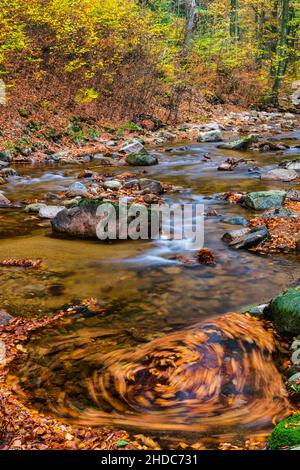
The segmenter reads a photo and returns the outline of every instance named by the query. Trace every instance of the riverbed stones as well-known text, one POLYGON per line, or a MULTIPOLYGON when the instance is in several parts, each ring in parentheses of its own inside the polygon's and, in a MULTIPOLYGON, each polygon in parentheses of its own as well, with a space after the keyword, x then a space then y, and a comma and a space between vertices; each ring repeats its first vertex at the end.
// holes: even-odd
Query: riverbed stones
POLYGON ((292 189, 287 192, 286 200, 294 201, 299 202, 300 202, 300 191, 298 190, 292 189))
POLYGON ((9 163, 12 159, 12 157, 10 153, 6 151, 0 151, 0 161, 2 162, 9 163))
POLYGON ((132 153, 126 157, 126 162, 131 166, 150 166, 158 164, 158 160, 156 156, 146 153, 132 153))
POLYGON ((259 210, 264 210, 281 207, 286 197, 286 191, 278 190, 271 190, 269 191, 264 191, 252 192, 247 194, 244 199, 244 205, 250 209, 259 210))
POLYGON ((29 204, 25 207, 24 211, 28 213, 38 213, 42 207, 46 207, 47 205, 43 203, 31 203, 33 204, 29 204))
POLYGON ((9 324, 14 318, 13 316, 9 314, 6 310, 0 309, 0 326, 5 326, 9 324))
POLYGON ((279 164, 280 167, 290 170, 300 171, 300 157, 299 159, 287 160, 284 161, 279 164))
POLYGON ((11 203, 9 199, 4 196, 4 195, 0 193, 0 207, 7 207, 11 206, 11 203))
MULTIPOLYGON (((223 236, 223 242, 231 236, 233 238, 231 242, 229 242, 229 246, 233 247, 237 249, 246 249, 254 247, 261 243, 262 241, 268 239, 269 235, 267 228, 264 226, 259 226, 248 230, 245 234, 241 236, 237 236, 237 233, 233 234, 229 232, 230 233, 224 234, 228 236, 223 236)), ((238 232, 237 230, 233 232, 238 232)))
POLYGON ((268 316, 272 321, 277 330, 281 333, 288 333, 297 335, 300 334, 300 286, 290 289, 289 290, 273 298, 271 302, 267 311, 268 316))
POLYGON ((55 218, 57 214, 65 209, 65 207, 63 206, 51 206, 43 205, 39 210, 39 216, 40 218, 51 219, 55 218))
POLYGON ((230 150, 247 150, 252 144, 258 140, 258 137, 254 135, 249 135, 249 136, 228 142, 225 142, 219 145, 218 144, 218 148, 230 150))
POLYGON ((82 183, 80 182, 75 182, 71 184, 68 189, 68 195, 72 197, 77 196, 86 196, 88 193, 87 187, 82 183))
POLYGON ((200 142, 219 142, 223 140, 222 133, 219 129, 215 130, 211 130, 203 132, 201 132, 198 136, 197 141, 200 142))
POLYGON ((222 220, 222 222, 227 224, 234 225, 239 225, 246 226, 248 225, 248 221, 243 217, 239 216, 233 216, 235 217, 226 218, 222 220))
POLYGON ((159 195, 163 193, 164 189, 162 185, 159 181, 145 178, 143 178, 138 180, 138 186, 140 190, 141 190, 143 194, 150 194, 159 195))
POLYGON ((111 190, 116 191, 120 189, 122 185, 120 182, 121 181, 113 180, 108 180, 103 183, 104 188, 107 189, 111 190))
POLYGON ((138 154, 144 151, 144 146, 141 142, 137 141, 133 141, 133 142, 128 143, 121 147, 120 151, 125 153, 129 155, 132 154, 138 154))
POLYGON ((292 181, 298 178, 298 175, 296 171, 292 169, 282 169, 278 168, 280 169, 275 169, 271 170, 266 173, 261 175, 261 179, 263 180, 274 181, 283 181, 287 182, 292 181))
POLYGON ((298 217, 298 215, 285 207, 279 207, 281 208, 272 209, 265 212, 259 217, 263 218, 294 218, 298 217))

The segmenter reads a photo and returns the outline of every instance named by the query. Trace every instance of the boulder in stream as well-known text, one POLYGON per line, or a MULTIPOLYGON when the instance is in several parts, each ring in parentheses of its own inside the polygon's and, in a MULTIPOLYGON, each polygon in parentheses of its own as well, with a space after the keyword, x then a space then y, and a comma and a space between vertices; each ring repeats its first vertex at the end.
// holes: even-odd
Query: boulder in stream
POLYGON ((219 142, 223 140, 222 134, 220 130, 219 129, 217 130, 212 130, 200 133, 197 139, 198 142, 219 142))
POLYGON ((283 169, 277 168, 279 169, 274 169, 269 171, 266 173, 261 175, 261 179, 263 180, 278 181, 283 181, 287 182, 292 181, 298 178, 298 175, 296 171, 292 169, 283 169))
POLYGON ((232 141, 228 142, 224 142, 224 143, 219 145, 218 148, 230 150, 247 150, 252 144, 258 140, 258 137, 254 135, 250 135, 246 137, 245 137, 232 141))
MULTIPOLYGON (((130 223, 135 220, 135 216, 129 216, 124 218, 124 223, 120 217, 120 212, 121 204, 108 201, 104 201, 100 199, 83 199, 77 206, 60 211, 51 221, 53 233, 64 234, 70 237, 86 239, 100 239, 98 229, 99 225, 105 218, 107 222, 106 228, 107 238, 109 240, 130 238, 130 223), (102 211, 105 211, 106 215, 99 214, 98 209, 104 206, 102 211), (111 224, 107 223, 112 220, 111 224)), ((130 205, 131 210, 134 208, 138 210, 141 207, 146 208, 140 204, 130 205)), ((147 230, 151 219, 151 211, 148 209, 147 230)), ((132 230, 136 229, 133 225, 132 230)))
POLYGON ((131 166, 150 166, 158 164, 158 160, 156 156, 146 153, 132 153, 126 157, 126 162, 131 166))
POLYGON ((162 185, 159 181, 145 178, 142 178, 137 181, 139 188, 143 193, 144 194, 153 194, 158 195, 163 193, 164 189, 162 185))
POLYGON ((253 192, 249 193, 245 196, 244 201, 245 206, 251 209, 258 210, 264 210, 281 207, 285 200, 286 196, 286 191, 280 190, 271 190, 269 191, 263 191, 253 192))
POLYGON ((11 206, 11 202, 1 193, 0 194, 0 207, 7 207, 11 206))
POLYGON ((290 289, 289 290, 273 298, 267 310, 267 315, 272 321, 276 329, 281 333, 288 333, 296 335, 300 335, 300 286, 290 289))

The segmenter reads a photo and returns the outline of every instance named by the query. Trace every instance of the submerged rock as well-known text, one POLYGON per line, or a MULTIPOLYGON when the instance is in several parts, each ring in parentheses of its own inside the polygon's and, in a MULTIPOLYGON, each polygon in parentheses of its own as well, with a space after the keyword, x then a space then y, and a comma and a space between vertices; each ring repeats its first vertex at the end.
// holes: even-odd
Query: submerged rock
POLYGON ((253 143, 257 141, 257 136, 251 135, 248 136, 240 139, 239 139, 221 144, 217 148, 232 150, 247 150, 253 143))
POLYGON ((281 333, 289 333, 297 335, 300 334, 300 285, 299 287, 293 288, 273 298, 267 310, 267 315, 272 321, 277 330, 281 333))
POLYGON ((264 174, 261 175, 261 179, 264 180, 285 181, 287 182, 292 181, 298 178, 298 175, 296 171, 292 169, 273 169, 264 174))
POLYGON ((15 318, 6 311, 2 309, 0 309, 0 326, 5 326, 9 323, 15 318))
POLYGON ((219 142, 223 140, 222 134, 220 130, 218 129, 216 130, 212 130, 200 133, 197 139, 198 142, 219 142))
POLYGON ((223 219, 222 222, 227 224, 234 225, 239 225, 246 226, 248 225, 248 221, 243 217, 239 216, 234 216, 236 217, 227 218, 223 219))
POLYGON ((261 191, 249 193, 245 196, 244 203, 248 208, 256 210, 265 210, 267 209, 281 207, 284 202, 287 192, 280 190, 271 190, 269 191, 261 191))
POLYGON ((131 154, 126 157, 126 161, 129 165, 134 166, 150 166, 158 164, 158 160, 156 156, 150 154, 144 153, 135 153, 131 154))
POLYGON ((6 207, 11 206, 11 203, 9 199, 4 196, 4 195, 0 193, 0 207, 6 207))

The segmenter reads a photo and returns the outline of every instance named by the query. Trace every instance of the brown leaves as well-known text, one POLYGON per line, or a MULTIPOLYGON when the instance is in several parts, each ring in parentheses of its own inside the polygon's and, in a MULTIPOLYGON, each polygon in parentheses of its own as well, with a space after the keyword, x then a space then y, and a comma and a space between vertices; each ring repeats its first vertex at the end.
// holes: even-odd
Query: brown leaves
POLYGON ((209 265, 215 264, 215 257, 212 251, 207 248, 202 248, 204 249, 199 250, 197 254, 197 258, 200 264, 209 265))
POLYGON ((35 269, 39 268, 43 260, 39 259, 34 260, 28 259, 8 259, 6 260, 0 261, 0 266, 11 267, 15 267, 28 268, 35 269))

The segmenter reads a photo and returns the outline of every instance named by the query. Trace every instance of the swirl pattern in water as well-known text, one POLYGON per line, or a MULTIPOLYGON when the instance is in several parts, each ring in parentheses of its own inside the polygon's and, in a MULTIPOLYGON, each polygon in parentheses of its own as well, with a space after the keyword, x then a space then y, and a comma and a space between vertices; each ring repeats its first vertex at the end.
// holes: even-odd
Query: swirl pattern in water
MULTIPOLYGON (((90 426, 109 425, 126 426, 130 428, 157 431, 178 431, 203 433, 216 436, 230 432, 246 435, 252 430, 260 431, 269 427, 276 418, 282 418, 289 408, 281 377, 273 362, 272 355, 275 343, 272 332, 265 329, 259 320, 240 314, 230 314, 160 337, 132 350, 124 349, 98 354, 96 344, 91 348, 91 337, 78 340, 72 359, 85 364, 81 371, 84 384, 91 400, 88 405, 76 392, 76 386, 71 394, 67 380, 61 382, 61 389, 55 404, 50 397, 51 405, 61 417, 70 418, 80 424, 90 426)), ((57 387, 50 382, 66 362, 70 364, 71 357, 65 345, 53 342, 53 351, 47 351, 46 359, 32 370, 33 375, 39 375, 39 384, 50 393, 57 387)), ((112 329, 96 333, 104 342, 115 333, 112 329)), ((74 343, 74 338, 70 338, 70 342, 74 343)))

